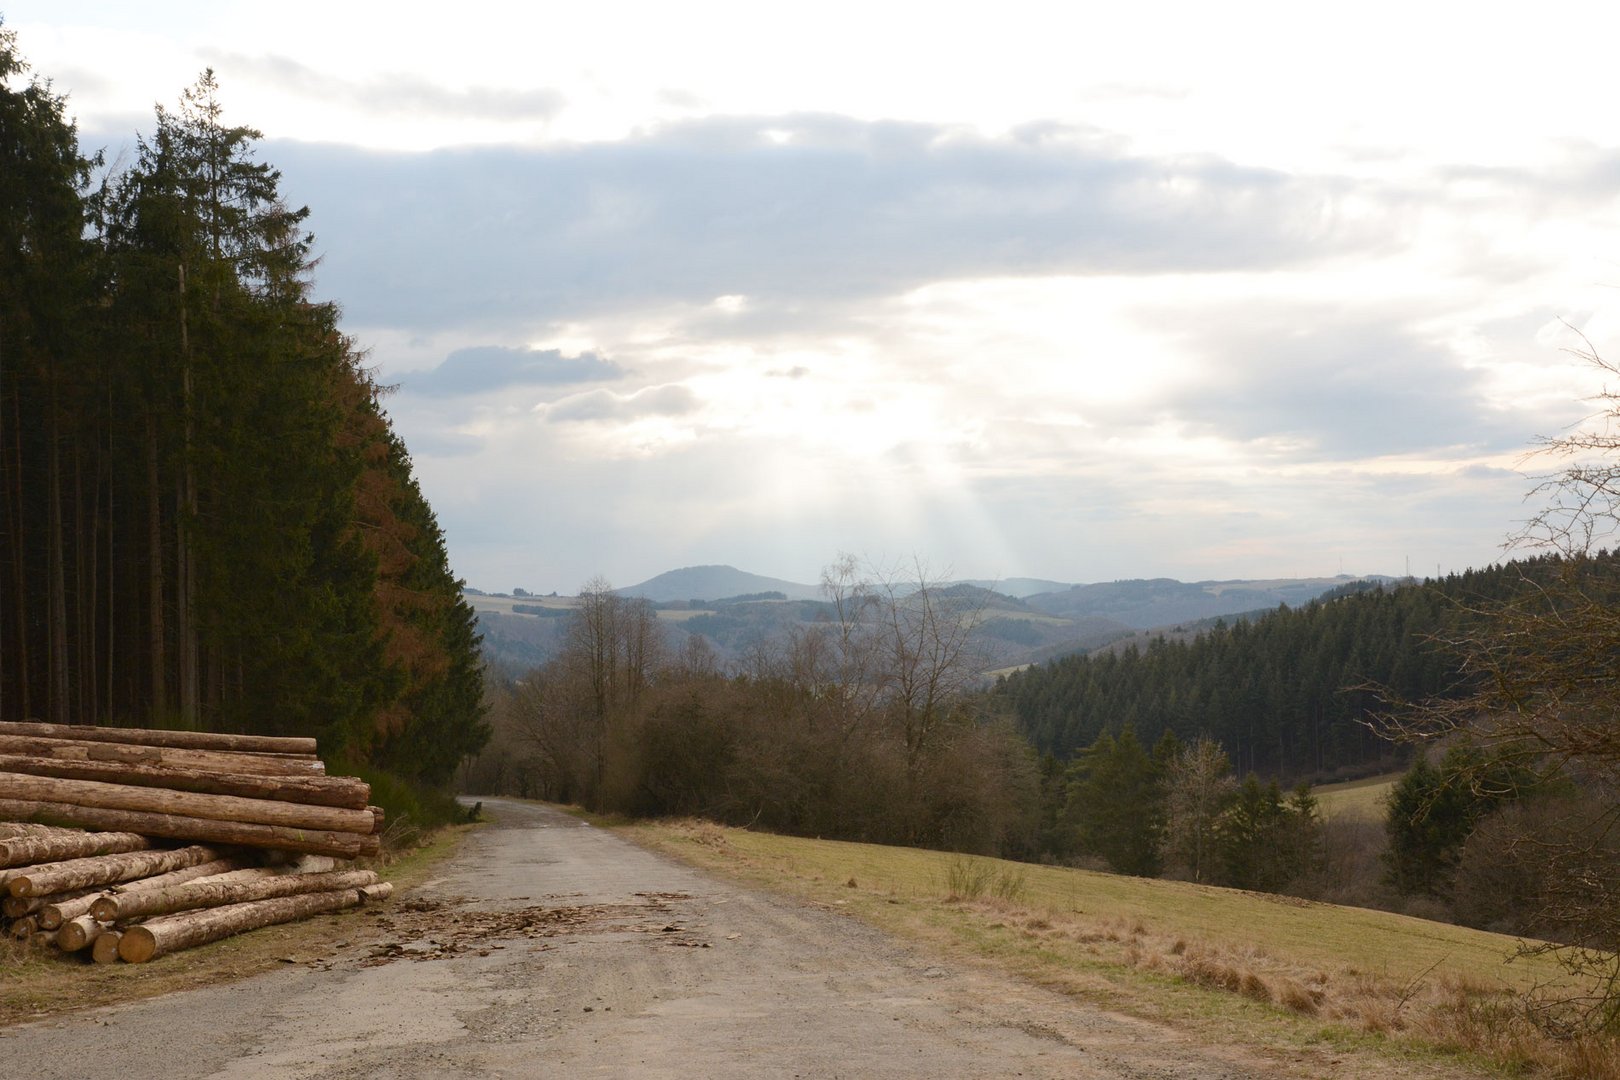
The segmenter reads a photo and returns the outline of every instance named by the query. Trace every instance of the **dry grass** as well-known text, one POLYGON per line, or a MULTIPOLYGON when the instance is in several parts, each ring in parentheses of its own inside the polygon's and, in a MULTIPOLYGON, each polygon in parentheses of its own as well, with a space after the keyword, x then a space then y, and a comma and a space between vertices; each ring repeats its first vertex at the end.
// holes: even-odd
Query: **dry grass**
POLYGON ((1384 913, 1197 886, 911 850, 770 836, 701 823, 631 826, 636 837, 692 861, 849 911, 884 927, 986 960, 1084 1000, 1191 1029, 1206 1038, 1290 1051, 1331 1044, 1340 1053, 1437 1059, 1491 1072, 1620 1080, 1620 1041, 1596 1038, 1558 1040, 1532 1021, 1523 995, 1558 985, 1563 973, 1543 957, 1508 961, 1518 943, 1511 938, 1384 913), (1014 896, 995 896, 996 880, 1018 880, 1014 896))

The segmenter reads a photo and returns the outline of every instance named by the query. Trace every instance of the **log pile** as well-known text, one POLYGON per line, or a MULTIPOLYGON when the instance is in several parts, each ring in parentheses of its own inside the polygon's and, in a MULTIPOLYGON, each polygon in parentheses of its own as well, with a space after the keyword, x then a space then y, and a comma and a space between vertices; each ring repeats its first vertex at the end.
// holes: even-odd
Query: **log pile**
POLYGON ((386 898, 393 887, 349 861, 378 854, 384 814, 369 803, 369 785, 357 778, 327 776, 312 739, 0 722, 0 924, 13 937, 67 953, 89 954, 96 962, 142 961, 253 929, 386 898))

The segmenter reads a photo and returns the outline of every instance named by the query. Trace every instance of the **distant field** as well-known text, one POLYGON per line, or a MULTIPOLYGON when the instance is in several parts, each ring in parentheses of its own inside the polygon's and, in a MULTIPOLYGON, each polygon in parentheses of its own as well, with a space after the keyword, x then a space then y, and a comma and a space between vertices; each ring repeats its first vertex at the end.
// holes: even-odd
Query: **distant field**
POLYGON ((1370 821, 1380 821, 1384 819, 1388 795, 1402 774, 1396 773, 1361 780, 1323 786, 1313 790, 1323 816, 1328 817, 1370 821))
MULTIPOLYGON (((626 825, 637 839, 697 864, 849 913, 962 958, 991 963, 1101 1007, 1171 1023, 1206 1040, 1238 1043, 1296 1057, 1308 1075, 1375 1077, 1500 1075, 1500 1071, 1564 1070, 1564 1075, 1620 1076, 1614 1069, 1587 1072, 1560 1059, 1565 1049, 1526 1030, 1514 993, 1563 983, 1564 973, 1547 957, 1514 957, 1519 942, 1509 937, 1382 912, 1204 886, 901 848, 776 836, 694 822, 626 825)), ((1581 1052, 1620 1063, 1620 1046, 1604 1041, 1581 1052)))
POLYGON ((513 611, 513 605, 540 607, 562 610, 572 609, 575 605, 575 597, 515 597, 463 594, 464 598, 475 611, 490 611, 508 615, 520 614, 513 611))

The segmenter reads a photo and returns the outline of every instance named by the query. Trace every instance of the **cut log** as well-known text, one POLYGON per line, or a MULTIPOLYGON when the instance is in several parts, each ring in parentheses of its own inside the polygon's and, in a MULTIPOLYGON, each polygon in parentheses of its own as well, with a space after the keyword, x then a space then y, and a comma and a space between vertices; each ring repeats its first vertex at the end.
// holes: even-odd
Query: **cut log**
POLYGON ((71 860, 19 869, 7 883, 12 895, 25 897, 50 895, 81 888, 101 886, 150 876, 217 859, 219 853, 208 847, 193 846, 173 850, 134 852, 71 860))
POLYGON ((93 961, 98 964, 107 964, 114 963, 119 960, 118 949, 121 932, 115 929, 105 929, 93 942, 91 948, 93 961))
POLYGON ((0 734, 32 736, 175 748, 312 756, 316 754, 316 740, 311 737, 278 737, 221 733, 53 724, 34 722, 0 722, 0 734))
POLYGON ((83 914, 65 923, 56 932, 56 944, 64 952, 73 952, 81 950, 92 943, 106 928, 88 914, 83 914))
POLYGON ((377 853, 377 837, 342 832, 307 830, 245 822, 230 822, 184 816, 89 807, 52 801, 0 799, 0 818, 73 824, 93 829, 121 829, 164 838, 277 849, 348 858, 377 853))
POLYGON ((102 892, 117 892, 166 887, 200 879, 224 875, 249 868, 248 863, 236 858, 225 858, 210 861, 156 875, 107 886, 102 892))
POLYGON ((362 903, 371 903, 378 902, 388 899, 394 891, 394 885, 390 882, 379 882, 372 885, 364 886, 359 889, 362 903))
POLYGON ((63 829, 49 835, 18 837, 0 841, 0 869, 68 859, 149 849, 153 844, 146 836, 130 832, 87 832, 77 829, 63 829))
POLYGON ((215 771, 228 774, 323 775, 326 767, 318 758, 155 747, 0 734, 0 754, 55 758, 65 760, 84 760, 156 764, 215 771))
POLYGON ((361 902, 358 890, 348 889, 262 900, 158 918, 124 929, 119 945, 119 954, 126 962, 141 963, 180 950, 215 941, 250 930, 309 917, 313 915, 355 906, 361 902))
POLYGON ((36 916, 30 915, 12 921, 9 928, 10 936, 19 940, 28 938, 39 929, 36 916))
POLYGON ((87 895, 98 895, 98 890, 78 890, 67 893, 48 896, 24 898, 12 896, 7 892, 0 900, 0 913, 7 918, 20 918, 27 915, 37 915, 50 905, 66 901, 87 895))
MULTIPOLYGON (((16 773, 152 787, 207 794, 226 795, 359 810, 369 808, 370 785, 358 778, 306 775, 295 776, 271 774, 233 773, 138 762, 79 760, 21 755, 0 754, 0 770, 16 773)), ((48 826, 26 826, 33 829, 48 829, 48 826)), ((0 838, 4 838, 4 825, 0 825, 0 838)))
POLYGON ((93 891, 69 899, 55 900, 45 904, 38 910, 37 915, 40 928, 46 930, 58 930, 67 922, 81 915, 87 915, 99 892, 93 891))
POLYGON ((50 801, 83 807, 191 817, 220 821, 250 823, 299 829, 369 834, 375 829, 375 816, 368 811, 282 802, 274 800, 220 795, 7 772, 0 772, 0 800, 50 801))
POLYGON ((9 901, 40 905, 33 911, 38 916, 40 929, 53 930, 57 929, 68 919, 88 912, 89 906, 100 893, 100 888, 89 888, 43 897, 26 898, 6 897, 9 901))
POLYGON ((286 874, 248 882, 223 883, 216 881, 194 882, 163 889, 150 889, 98 897, 90 911, 101 922, 118 922, 202 908, 210 908, 272 898, 363 887, 378 884, 377 873, 367 870, 350 870, 311 874, 286 874))

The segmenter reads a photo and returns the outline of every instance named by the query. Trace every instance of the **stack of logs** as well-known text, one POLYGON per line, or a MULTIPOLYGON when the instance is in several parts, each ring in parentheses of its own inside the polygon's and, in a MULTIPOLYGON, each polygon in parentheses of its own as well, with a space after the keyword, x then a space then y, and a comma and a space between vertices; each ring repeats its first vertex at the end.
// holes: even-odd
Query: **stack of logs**
POLYGON ((358 778, 326 776, 312 739, 0 722, 0 905, 12 936, 67 952, 89 951, 97 962, 141 961, 257 928, 386 898, 392 888, 373 872, 339 864, 379 853, 382 810, 368 805, 369 786, 358 778))

